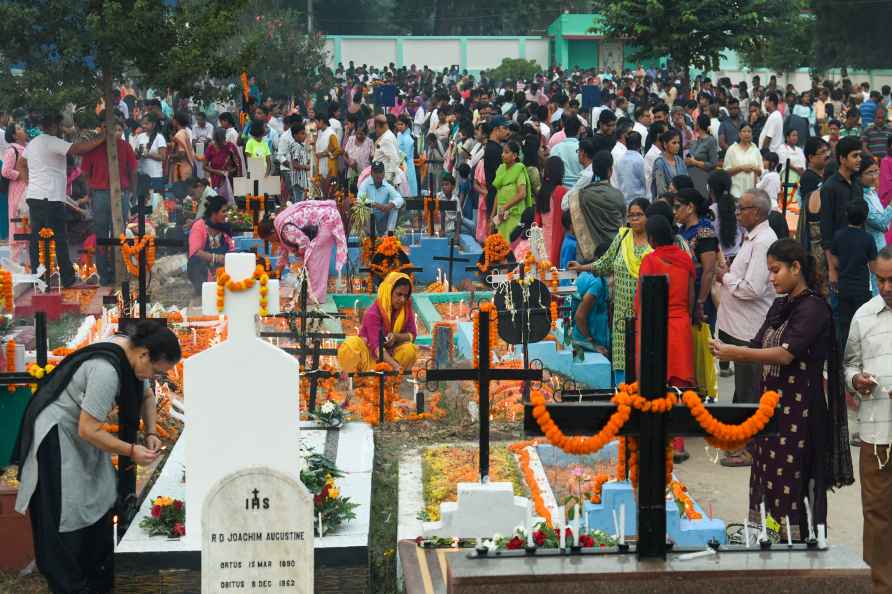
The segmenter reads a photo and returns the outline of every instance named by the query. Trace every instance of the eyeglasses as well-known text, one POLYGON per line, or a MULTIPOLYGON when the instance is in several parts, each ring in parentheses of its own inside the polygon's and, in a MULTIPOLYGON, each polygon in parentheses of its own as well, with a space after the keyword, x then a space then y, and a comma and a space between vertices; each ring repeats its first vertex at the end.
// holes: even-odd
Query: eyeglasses
POLYGON ((629 213, 627 216, 628 219, 639 219, 644 217, 645 215, 642 213, 629 213))
POLYGON ((746 206, 740 207, 742 206, 737 206, 735 209, 735 213, 739 214, 747 210, 758 208, 755 206, 746 206))

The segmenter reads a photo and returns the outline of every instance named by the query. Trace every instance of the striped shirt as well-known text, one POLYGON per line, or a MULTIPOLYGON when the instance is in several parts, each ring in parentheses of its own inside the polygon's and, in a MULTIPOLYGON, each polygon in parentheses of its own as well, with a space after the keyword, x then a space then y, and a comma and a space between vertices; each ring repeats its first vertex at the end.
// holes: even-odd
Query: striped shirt
POLYGON ((861 401, 859 412, 859 434, 864 442, 872 444, 892 444, 892 398, 889 393, 892 389, 892 309, 881 296, 876 296, 858 309, 852 321, 845 354, 845 373, 847 386, 852 386, 853 377, 860 373, 869 373, 877 378, 877 386, 871 395, 859 395, 861 401))
POLYGON ((863 131, 862 139, 868 150, 875 158, 879 160, 886 156, 887 150, 887 142, 890 135, 892 135, 892 128, 887 125, 880 127, 873 125, 863 131))

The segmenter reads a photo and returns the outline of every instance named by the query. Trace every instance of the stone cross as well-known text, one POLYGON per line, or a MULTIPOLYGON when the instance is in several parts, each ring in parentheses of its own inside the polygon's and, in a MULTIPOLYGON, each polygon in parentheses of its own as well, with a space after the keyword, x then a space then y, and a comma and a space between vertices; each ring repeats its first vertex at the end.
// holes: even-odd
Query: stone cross
POLYGON ((237 196, 244 196, 251 194, 255 196, 259 196, 263 194, 270 195, 279 195, 281 192, 280 177, 267 175, 267 168, 266 161, 262 159, 248 158, 246 166, 246 176, 233 178, 233 193, 237 196))
MULTIPOLYGON (((259 282, 250 289, 238 292, 226 290, 223 314, 228 318, 228 339, 184 361, 184 396, 188 402, 184 437, 186 445, 187 534, 200 538, 203 501, 213 484, 233 472, 259 464, 298 479, 301 462, 299 458, 299 373, 297 359, 256 335, 255 321, 259 308, 259 282)), ((225 270, 235 282, 251 277, 256 267, 254 255, 249 253, 228 253, 225 258, 225 270)), ((217 315, 217 286, 215 282, 206 282, 202 291, 204 315, 217 315)), ((279 309, 279 281, 268 280, 268 314, 276 314, 279 309)))

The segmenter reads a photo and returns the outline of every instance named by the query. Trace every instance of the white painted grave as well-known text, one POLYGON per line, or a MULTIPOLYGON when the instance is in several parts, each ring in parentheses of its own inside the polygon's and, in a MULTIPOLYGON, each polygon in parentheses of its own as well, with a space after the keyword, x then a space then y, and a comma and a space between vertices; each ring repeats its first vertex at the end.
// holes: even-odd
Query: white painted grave
MULTIPOLYGON (((211 487, 224 477, 238 470, 261 464, 298 480, 301 461, 299 457, 299 383, 298 364, 295 358, 256 335, 255 318, 259 310, 259 282, 250 289, 239 292, 226 291, 224 312, 228 319, 228 339, 186 360, 184 364, 184 385, 187 430, 182 437, 185 441, 187 536, 200 539, 203 502, 211 487)), ((225 257, 225 270, 235 282, 252 276, 255 269, 255 255, 231 253, 225 257)), ((216 315, 216 282, 203 284, 203 308, 206 315, 216 315)), ((279 311, 279 282, 271 279, 268 286, 268 310, 271 315, 279 311)))
POLYGON ((423 522, 423 536, 427 538, 433 537, 470 538, 496 534, 509 535, 519 526, 525 526, 527 520, 528 498, 515 496, 512 482, 495 482, 493 483, 458 483, 457 488, 457 501, 440 503, 440 522, 423 522))
POLYGON ((277 195, 281 193, 280 176, 268 176, 266 161, 262 159, 248 158, 246 166, 247 172, 245 177, 238 177, 233 179, 233 191, 235 196, 244 196, 251 194, 256 196, 263 195, 277 195), (255 189, 255 182, 257 182, 257 186, 255 189))
POLYGON ((314 590, 313 499, 303 484, 286 475, 264 467, 242 469, 222 479, 208 493, 203 510, 202 527, 202 594, 211 594, 222 591, 273 592, 292 592, 298 594, 311 594, 314 590))

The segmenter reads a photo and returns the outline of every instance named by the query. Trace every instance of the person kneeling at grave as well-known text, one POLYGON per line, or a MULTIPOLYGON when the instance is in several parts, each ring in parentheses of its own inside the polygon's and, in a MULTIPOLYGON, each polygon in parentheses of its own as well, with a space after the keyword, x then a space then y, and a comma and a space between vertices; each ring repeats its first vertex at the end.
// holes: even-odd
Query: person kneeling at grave
POLYGON ((194 295, 200 296, 203 282, 212 281, 217 269, 224 266, 225 253, 236 250, 230 227, 225 221, 225 213, 226 199, 220 196, 212 196, 207 199, 204 215, 193 223, 189 232, 188 251, 187 275, 193 287, 194 295))
POLYGON ((15 508, 21 515, 30 512, 36 563, 54 593, 107 593, 113 591, 113 514, 126 512, 116 509, 116 501, 125 499, 127 493, 118 494, 116 473, 111 456, 116 454, 124 468, 149 465, 160 456, 161 442, 156 432, 155 401, 147 381, 171 369, 182 357, 177 335, 155 319, 132 323, 125 332, 80 349, 66 357, 44 381, 27 406, 13 453, 13 463, 19 464, 20 485, 15 508), (116 406, 119 429, 117 434, 107 431, 104 424, 116 406), (143 444, 136 443, 141 420, 144 425, 143 444))
POLYGON ((360 184, 358 192, 359 196, 365 196, 374 218, 376 233, 380 236, 395 230, 400 209, 405 203, 404 199, 397 189, 384 179, 385 175, 385 165, 380 162, 374 162, 371 167, 371 176, 360 184))
POLYGON ((338 358, 341 370, 345 373, 371 370, 378 359, 379 345, 379 334, 383 329, 383 361, 388 363, 396 370, 410 370, 414 365, 417 358, 417 349, 414 343, 417 332, 411 301, 412 285, 410 278, 404 273, 390 272, 379 287, 376 301, 365 311, 358 335, 347 337, 338 349, 338 358))

